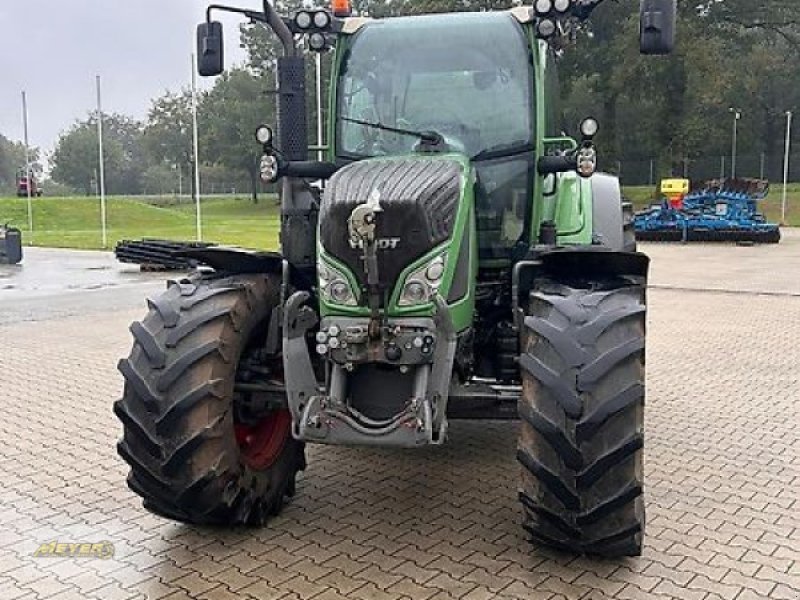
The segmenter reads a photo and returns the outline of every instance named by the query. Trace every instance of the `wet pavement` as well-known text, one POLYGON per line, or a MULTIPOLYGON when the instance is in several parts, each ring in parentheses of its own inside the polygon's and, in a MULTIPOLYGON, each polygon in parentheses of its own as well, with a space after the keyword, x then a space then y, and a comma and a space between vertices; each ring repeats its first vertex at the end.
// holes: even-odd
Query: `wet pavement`
POLYGON ((799 600, 800 590, 800 230, 792 230, 778 247, 643 245, 653 260, 648 319, 645 491, 648 525, 642 557, 606 561, 559 553, 528 544, 520 524, 515 453, 517 426, 514 422, 454 421, 447 444, 417 451, 314 446, 308 448, 309 465, 298 481, 297 495, 281 514, 261 530, 186 527, 147 513, 125 483, 127 468, 114 449, 121 428, 110 407, 122 390, 115 364, 130 348, 129 322, 145 314, 144 297, 161 289, 168 274, 142 274, 105 253, 28 249, 22 267, 0 267, 0 600, 126 599, 375 600, 599 600, 607 598, 669 600, 799 600))
POLYGON ((43 248, 25 248, 22 264, 14 265, 0 265, 0 324, 21 321, 35 321, 103 311, 118 310, 135 306, 144 307, 144 298, 164 288, 165 279, 181 275, 174 273, 141 273, 137 265, 124 265, 118 262, 112 252, 83 251, 43 248))

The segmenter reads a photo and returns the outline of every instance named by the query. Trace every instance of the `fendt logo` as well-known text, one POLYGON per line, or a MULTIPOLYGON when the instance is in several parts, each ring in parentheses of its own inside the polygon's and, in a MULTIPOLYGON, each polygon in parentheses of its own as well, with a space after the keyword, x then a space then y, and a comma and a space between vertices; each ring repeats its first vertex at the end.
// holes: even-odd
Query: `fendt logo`
MULTIPOLYGON (((397 249, 400 243, 401 238, 380 238, 375 240, 375 245, 378 250, 392 250, 397 249)), ((355 244, 350 243, 352 247, 358 249, 363 249, 363 240, 357 240, 359 241, 355 244)))
POLYGON ((378 249, 383 250, 392 250, 397 248, 400 242, 400 238, 381 238, 376 240, 376 245, 378 249))

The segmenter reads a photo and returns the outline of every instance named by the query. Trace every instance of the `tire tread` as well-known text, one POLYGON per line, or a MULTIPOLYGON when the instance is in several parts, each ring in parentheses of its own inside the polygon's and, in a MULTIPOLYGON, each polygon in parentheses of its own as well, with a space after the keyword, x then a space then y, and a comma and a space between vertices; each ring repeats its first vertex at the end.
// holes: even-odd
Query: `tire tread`
POLYGON ((165 293, 148 300, 149 312, 145 319, 130 326, 134 342, 131 354, 117 365, 125 380, 124 396, 114 404, 114 412, 123 424, 123 436, 116 448, 129 467, 128 486, 143 499, 143 506, 156 514, 194 524, 261 525, 283 505, 285 495, 294 491, 296 473, 305 468, 303 445, 290 438, 273 466, 263 471, 254 471, 242 462, 233 431, 233 410, 229 405, 238 358, 251 332, 268 321, 269 312, 277 301, 277 282, 267 275, 215 276, 172 282, 165 293))
POLYGON ((532 294, 521 337, 520 367, 524 386, 519 405, 521 430, 517 456, 523 470, 520 498, 526 516, 524 526, 533 540, 562 550, 610 557, 640 554, 644 530, 643 484, 642 480, 645 324, 644 286, 634 281, 594 282, 580 288, 552 282, 542 282, 532 294))

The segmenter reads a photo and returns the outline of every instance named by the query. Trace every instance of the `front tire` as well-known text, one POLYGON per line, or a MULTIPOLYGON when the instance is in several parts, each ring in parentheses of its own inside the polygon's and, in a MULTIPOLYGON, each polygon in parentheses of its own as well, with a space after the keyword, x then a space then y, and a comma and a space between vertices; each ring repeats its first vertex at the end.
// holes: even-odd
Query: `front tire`
POLYGON ((520 498, 525 512, 524 526, 534 541, 567 551, 610 557, 641 555, 645 523, 645 510, 643 498, 643 440, 645 336, 645 287, 625 281, 606 281, 579 287, 547 282, 531 293, 521 344, 522 354, 520 360, 523 388, 519 403, 521 426, 517 455, 522 467, 520 498))
POLYGON ((124 428, 117 450, 131 468, 127 481, 130 488, 143 498, 144 507, 157 514, 188 523, 227 525, 260 525, 280 510, 286 497, 294 495, 296 473, 305 467, 303 445, 291 438, 289 411, 277 409, 255 424, 239 423, 234 386, 241 357, 263 347, 270 313, 278 304, 279 283, 267 275, 238 276, 190 279, 171 285, 165 293, 149 301, 150 310, 145 319, 130 326, 135 342, 129 358, 121 360, 118 366, 125 380, 123 397, 113 407, 124 428))

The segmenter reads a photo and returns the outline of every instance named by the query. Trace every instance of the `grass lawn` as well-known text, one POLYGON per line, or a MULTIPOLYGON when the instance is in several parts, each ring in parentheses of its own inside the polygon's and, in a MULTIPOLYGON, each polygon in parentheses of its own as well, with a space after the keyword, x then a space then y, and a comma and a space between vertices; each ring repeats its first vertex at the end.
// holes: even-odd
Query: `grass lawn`
MULTIPOLYGON (((781 219, 782 184, 773 184, 767 197, 762 203, 762 209, 769 222, 779 223, 781 219)), ((786 225, 800 227, 800 183, 795 183, 787 185, 787 210, 786 225)), ((640 187, 626 187, 622 190, 624 196, 634 203, 637 210, 644 208, 654 201, 655 187, 642 186, 640 187)))
MULTIPOLYGON (((27 202, 26 198, 0 198, 0 223, 8 222, 23 230, 23 240, 26 245, 88 249, 100 249, 102 245, 99 201, 93 198, 44 198, 32 198, 34 228, 32 237, 28 232, 27 202)), ((247 198, 216 197, 203 199, 201 206, 204 240, 259 249, 278 249, 279 210, 274 197, 263 196, 257 205, 247 198)), ((159 206, 134 198, 114 198, 107 200, 108 248, 113 248, 118 240, 151 237, 181 240, 194 240, 196 236, 195 207, 190 203, 159 206)))
MULTIPOLYGON (((102 248, 99 201, 93 198, 32 198, 34 229, 32 237, 28 232, 27 201, 23 198, 0 198, 0 223, 10 223, 21 228, 25 245, 90 249, 102 248)), ((203 239, 209 241, 258 249, 274 250, 278 248, 279 208, 273 196, 263 196, 256 205, 249 198, 219 197, 203 198, 202 205, 203 239)), ((107 201, 107 216, 109 249, 113 248, 118 240, 151 237, 184 240, 195 240, 195 209, 192 203, 158 205, 141 199, 113 197, 107 201)), ((800 184, 793 184, 788 187, 787 212, 787 225, 800 226, 800 184)), ((768 219, 772 222, 780 222, 782 185, 773 187, 763 206, 768 219)), ((624 194, 639 208, 645 207, 653 200, 654 187, 625 187, 624 194)))

